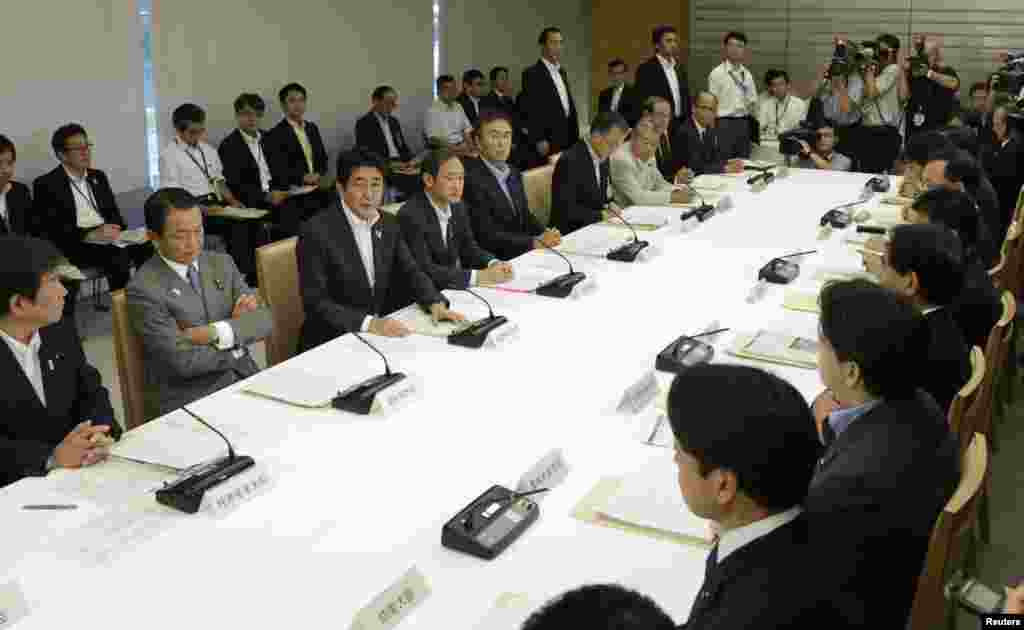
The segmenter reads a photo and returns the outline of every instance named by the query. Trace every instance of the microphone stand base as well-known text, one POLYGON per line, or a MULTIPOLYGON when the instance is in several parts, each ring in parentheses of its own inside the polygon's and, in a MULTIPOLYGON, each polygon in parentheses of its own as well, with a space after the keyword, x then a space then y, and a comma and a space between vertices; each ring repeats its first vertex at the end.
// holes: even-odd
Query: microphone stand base
POLYGON ((637 240, 623 245, 609 252, 606 256, 607 259, 622 262, 634 262, 642 250, 649 246, 649 242, 637 240))
POLYGON ((547 297, 562 298, 567 298, 572 292, 574 287, 585 279, 586 275, 581 272, 575 272, 562 275, 555 278, 550 281, 539 286, 535 291, 539 295, 547 297))
POLYGON ((458 332, 448 336, 448 344, 457 346, 477 349, 483 346, 488 336, 491 332, 507 322, 507 318, 503 316, 493 316, 481 319, 472 323, 458 332))
POLYGON ((361 415, 366 415, 370 414, 376 395, 383 390, 406 378, 404 373, 395 373, 378 375, 370 378, 356 385, 341 393, 332 400, 332 406, 337 409, 361 415))
POLYGON ((241 473, 254 465, 254 459, 248 456, 236 456, 232 458, 227 457, 205 467, 195 474, 173 482, 157 490, 155 496, 157 502, 182 512, 192 514, 196 513, 199 509, 206 491, 241 473))

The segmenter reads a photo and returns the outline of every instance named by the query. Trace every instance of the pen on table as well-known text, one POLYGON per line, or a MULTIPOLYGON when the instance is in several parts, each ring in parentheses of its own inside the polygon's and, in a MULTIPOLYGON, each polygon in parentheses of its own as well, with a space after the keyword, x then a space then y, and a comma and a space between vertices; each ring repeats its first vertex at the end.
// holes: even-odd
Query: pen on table
POLYGON ((647 444, 652 445, 654 444, 654 440, 660 429, 665 418, 665 415, 659 415, 657 419, 653 429, 649 437, 646 441, 647 444))
POLYGON ((855 250, 862 254, 871 254, 880 257, 885 257, 885 252, 867 248, 859 247, 855 250))
POLYGON ((31 504, 27 505, 23 505, 22 510, 72 510, 77 509, 78 506, 74 504, 31 504))

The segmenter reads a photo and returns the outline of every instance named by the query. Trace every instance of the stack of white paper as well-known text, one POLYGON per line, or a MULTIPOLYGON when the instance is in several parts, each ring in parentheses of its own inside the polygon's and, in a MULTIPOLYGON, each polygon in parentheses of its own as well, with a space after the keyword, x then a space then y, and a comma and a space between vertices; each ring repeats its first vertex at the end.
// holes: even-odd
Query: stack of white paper
MULTIPOLYGON (((178 411, 144 425, 123 435, 121 440, 111 447, 110 452, 114 455, 142 462, 157 464, 177 469, 183 469, 227 455, 227 445, 218 435, 182 411, 178 411)), ((239 433, 213 421, 237 449, 239 433)))
POLYGON ((582 255, 603 257, 609 252, 633 240, 632 232, 613 228, 592 225, 563 237, 561 245, 557 249, 562 252, 582 255))
POLYGON ((309 408, 328 407, 335 395, 350 384, 339 380, 334 375, 308 372, 299 368, 281 368, 259 373, 246 381, 243 391, 293 405, 309 408))

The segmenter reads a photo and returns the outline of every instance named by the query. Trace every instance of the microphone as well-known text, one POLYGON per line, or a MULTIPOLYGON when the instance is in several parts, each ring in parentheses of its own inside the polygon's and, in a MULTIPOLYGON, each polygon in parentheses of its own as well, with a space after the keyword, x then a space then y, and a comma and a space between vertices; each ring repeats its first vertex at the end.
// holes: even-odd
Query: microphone
POLYGON ((534 291, 539 295, 550 297, 565 298, 570 295, 574 287, 585 279, 586 275, 581 272, 575 272, 568 258, 556 249, 548 245, 542 240, 538 241, 547 249, 556 254, 565 261, 569 268, 569 272, 559 276, 537 287, 534 291))
POLYGON ((206 491, 241 473, 254 465, 254 459, 248 456, 237 456, 231 443, 224 434, 183 405, 182 410, 218 435, 228 447, 228 455, 213 462, 191 469, 182 477, 166 484, 155 492, 156 501, 177 510, 187 513, 196 513, 199 509, 206 491))
POLYGON ((758 280, 778 284, 787 284, 799 275, 800 268, 798 264, 787 259, 806 255, 816 253, 818 250, 808 250, 773 258, 759 271, 758 280))
POLYGON ((480 295, 468 288, 455 290, 464 291, 475 297, 487 306, 489 313, 488 317, 474 321, 452 334, 448 336, 448 344, 471 348, 479 348, 483 346, 490 333, 507 322, 507 318, 503 316, 496 316, 489 302, 480 295))
POLYGON ((772 181, 775 176, 772 172, 768 171, 764 171, 760 173, 751 177, 746 180, 748 185, 755 186, 760 182, 766 185, 772 181))
POLYGON ((633 237, 633 241, 622 245, 614 249, 607 253, 606 258, 612 260, 623 262, 634 262, 637 257, 642 250, 649 246, 649 242, 645 240, 640 240, 635 229, 625 218, 623 214, 609 205, 607 209, 614 214, 632 231, 633 237))
POLYGON ((696 194, 700 201, 700 206, 683 212, 680 216, 680 220, 684 222, 695 217, 702 223, 709 215, 713 214, 716 208, 708 203, 698 189, 687 184, 687 189, 696 194))
POLYGON ((391 371, 388 361, 383 353, 356 331, 350 331, 355 337, 381 357, 385 367, 385 373, 371 377, 340 392, 332 399, 332 406, 337 409, 361 415, 368 415, 371 411, 376 395, 383 390, 406 378, 405 374, 391 371))

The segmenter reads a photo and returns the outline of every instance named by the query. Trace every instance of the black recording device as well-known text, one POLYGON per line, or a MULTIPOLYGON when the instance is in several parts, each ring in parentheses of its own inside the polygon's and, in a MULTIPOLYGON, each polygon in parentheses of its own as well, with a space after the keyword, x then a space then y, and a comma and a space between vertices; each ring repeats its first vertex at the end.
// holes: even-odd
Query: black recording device
POLYGON ((890 181, 888 177, 882 176, 873 176, 865 183, 865 190, 871 192, 883 193, 888 191, 890 188, 890 181))
POLYGON ((547 487, 520 494, 500 485, 493 485, 443 525, 441 543, 445 547, 484 559, 493 559, 520 537, 539 518, 539 506, 528 497, 533 494, 548 491, 547 487))
POLYGON ((847 77, 856 72, 862 72, 868 65, 877 65, 875 49, 876 43, 872 41, 863 42, 859 45, 854 42, 848 42, 844 40, 838 40, 835 45, 825 78, 830 80, 836 77, 847 77))
POLYGON ((803 148, 801 141, 812 147, 816 145, 817 141, 817 135, 816 131, 808 127, 801 126, 778 135, 780 153, 785 156, 794 157, 803 153, 803 148))
POLYGON ((688 186, 689 190, 699 198, 700 205, 685 211, 680 214, 680 221, 684 222, 692 218, 696 218, 701 222, 705 221, 709 216, 715 212, 716 208, 708 203, 700 192, 692 186, 688 186))
POLYGON ((461 328, 456 332, 448 336, 448 344, 475 349, 482 347, 486 341, 488 335, 508 321, 506 317, 495 315, 489 302, 472 290, 466 288, 461 290, 473 295, 487 306, 489 313, 488 317, 477 320, 461 328))
POLYGON ((218 430, 198 416, 186 407, 181 407, 186 413, 221 437, 228 446, 228 456, 189 470, 181 477, 156 490, 155 495, 157 502, 185 513, 194 514, 199 510, 206 491, 236 476, 254 465, 254 459, 248 456, 237 456, 229 440, 218 430))
POLYGON ((820 220, 820 226, 824 227, 824 226, 828 225, 836 229, 844 229, 850 225, 851 219, 850 214, 839 209, 833 209, 825 213, 820 220))
POLYGON ((631 231, 633 235, 633 240, 614 249, 607 253, 606 259, 622 262, 634 262, 642 250, 649 246, 649 242, 645 240, 640 240, 636 231, 632 225, 626 220, 622 213, 614 209, 609 206, 609 210, 619 218, 631 231))
POLYGON ((406 378, 405 373, 392 373, 386 357, 381 352, 358 333, 353 331, 353 335, 381 357, 385 366, 385 373, 371 377, 340 392, 332 399, 332 406, 337 409, 361 415, 367 415, 371 412, 375 398, 380 392, 406 378))
POLYGON ((859 233, 864 233, 880 235, 885 235, 889 232, 885 227, 859 225, 855 230, 859 233))
POLYGON ((1020 92, 1023 84, 1024 86, 1024 51, 1012 51, 1007 53, 1007 61, 1003 68, 1002 68, 992 75, 992 89, 996 91, 1009 93, 1015 99, 1020 92))
POLYGON ((660 371, 678 374, 694 366, 710 362, 714 356, 714 346, 697 338, 711 336, 728 330, 726 327, 691 336, 687 335, 681 336, 666 347, 656 357, 656 369, 660 371))
POLYGON ((550 251, 556 254, 565 261, 569 268, 569 272, 559 276, 537 287, 534 291, 539 295, 547 297, 566 298, 571 294, 575 286, 582 282, 587 276, 583 273, 574 271, 570 261, 560 252, 556 249, 548 245, 541 240, 541 244, 550 251))
POLYGON ((923 39, 915 45, 915 54, 908 58, 912 78, 921 78, 926 77, 930 68, 930 62, 926 54, 923 39))
POLYGON ((946 585, 944 591, 947 600, 954 602, 969 612, 979 615, 999 613, 1003 610, 1005 602, 1005 594, 994 589, 982 583, 976 579, 967 577, 962 571, 957 571, 946 585))
POLYGON ((774 179, 775 175, 769 171, 764 171, 747 179, 747 184, 751 186, 755 186, 759 183, 762 183, 766 185, 774 179))
POLYGON ((809 250, 775 258, 766 263, 760 270, 757 279, 776 284, 788 284, 798 276, 800 271, 800 265, 789 259, 815 253, 818 250, 809 250))

